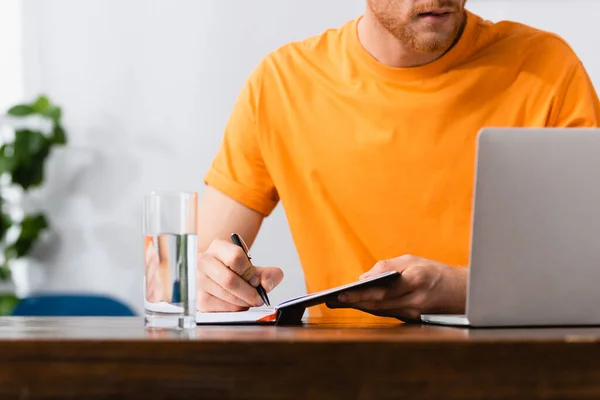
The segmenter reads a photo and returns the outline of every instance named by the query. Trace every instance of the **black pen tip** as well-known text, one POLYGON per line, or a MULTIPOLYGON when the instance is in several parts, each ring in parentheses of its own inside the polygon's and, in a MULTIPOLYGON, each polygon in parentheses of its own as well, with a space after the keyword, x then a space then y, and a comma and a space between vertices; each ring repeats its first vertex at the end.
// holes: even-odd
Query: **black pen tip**
POLYGON ((258 291, 264 303, 269 307, 271 306, 266 292, 264 288, 260 285, 257 288, 258 291))

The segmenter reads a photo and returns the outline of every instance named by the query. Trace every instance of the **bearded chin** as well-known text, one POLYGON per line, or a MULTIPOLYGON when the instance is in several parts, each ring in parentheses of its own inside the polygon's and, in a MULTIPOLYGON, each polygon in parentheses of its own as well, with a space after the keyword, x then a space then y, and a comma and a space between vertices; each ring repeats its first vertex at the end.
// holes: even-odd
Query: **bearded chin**
POLYGON ((412 32, 403 32, 396 36, 399 40, 412 50, 416 52, 426 54, 443 52, 449 49, 455 41, 458 32, 454 30, 453 34, 446 37, 428 37, 430 38, 420 37, 416 32, 412 32))
POLYGON ((389 32, 401 42, 405 44, 408 48, 416 52, 425 54, 432 53, 438 53, 447 51, 456 41, 460 36, 466 20, 461 24, 453 29, 449 32, 435 34, 434 32, 418 32, 409 24, 405 24, 398 26, 395 22, 384 18, 380 22, 389 32))

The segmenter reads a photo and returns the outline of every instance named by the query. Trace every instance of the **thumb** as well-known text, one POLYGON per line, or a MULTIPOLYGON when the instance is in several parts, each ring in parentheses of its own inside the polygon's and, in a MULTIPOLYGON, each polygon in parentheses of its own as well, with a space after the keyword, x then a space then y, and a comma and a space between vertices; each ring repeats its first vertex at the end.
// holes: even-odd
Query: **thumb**
POLYGON ((372 269, 365 273, 361 275, 359 279, 365 279, 380 274, 391 271, 397 271, 401 273, 405 270, 418 264, 420 264, 426 261, 419 257, 412 256, 407 254, 396 258, 386 260, 382 260, 378 261, 372 269))
POLYGON ((369 278, 389 271, 395 270, 399 270, 397 263, 393 260, 379 260, 372 268, 372 269, 362 274, 359 278, 360 280, 369 278))
POLYGON ((263 288, 268 292, 272 291, 276 286, 280 284, 284 276, 283 272, 280 268, 274 267, 255 267, 257 273, 260 278, 263 288))

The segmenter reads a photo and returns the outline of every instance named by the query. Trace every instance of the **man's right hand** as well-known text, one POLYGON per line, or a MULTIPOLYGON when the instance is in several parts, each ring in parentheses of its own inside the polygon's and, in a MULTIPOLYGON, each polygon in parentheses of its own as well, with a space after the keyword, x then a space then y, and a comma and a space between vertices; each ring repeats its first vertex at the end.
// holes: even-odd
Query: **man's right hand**
POLYGON ((259 282, 268 293, 283 280, 283 270, 273 267, 264 268, 252 266, 242 249, 234 244, 223 240, 214 240, 204 253, 199 254, 198 265, 198 310, 202 312, 223 312, 244 311, 251 307, 263 306, 263 302, 256 289, 259 282))

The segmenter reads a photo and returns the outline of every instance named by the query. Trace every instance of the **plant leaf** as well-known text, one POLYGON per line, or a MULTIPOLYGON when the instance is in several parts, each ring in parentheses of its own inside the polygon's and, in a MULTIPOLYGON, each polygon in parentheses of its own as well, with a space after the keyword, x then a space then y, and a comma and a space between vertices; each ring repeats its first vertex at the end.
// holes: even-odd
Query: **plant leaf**
POLYGON ((37 98, 32 107, 34 111, 35 112, 43 114, 46 114, 47 111, 50 106, 50 102, 48 98, 47 97, 42 95, 37 98))
MULTIPOLYGON (((12 314, 16 306, 20 300, 13 294, 5 294, 0 296, 0 315, 7 316, 12 314)), ((9 276, 6 280, 10 278, 10 270, 8 270, 9 276)))
POLYGON ((49 147, 49 140, 41 133, 36 131, 20 130, 15 132, 15 146, 14 144, 15 157, 20 161, 34 161, 31 157, 41 152, 44 148, 49 147))
POLYGON ((56 123, 56 124, 53 131, 53 135, 51 139, 52 143, 57 144, 65 144, 66 142, 66 135, 64 130, 60 124, 56 123))
POLYGON ((60 107, 54 106, 49 107, 44 114, 52 119, 56 125, 58 125, 60 121, 62 115, 62 111, 60 107))
POLYGON ((49 227, 48 221, 42 212, 34 215, 29 215, 24 218, 21 223, 21 237, 36 238, 41 231, 49 227))
POLYGON ((5 249, 7 255, 11 253, 15 254, 17 258, 21 257, 29 253, 34 244, 38 239, 41 233, 49 227, 47 220, 43 214, 38 214, 27 216, 21 221, 21 232, 17 241, 5 249))
POLYGON ((17 137, 15 144, 15 157, 17 161, 12 172, 12 182, 19 185, 26 190, 32 187, 38 186, 43 182, 45 162, 50 150, 50 143, 41 133, 35 132, 28 132, 31 134, 25 134, 17 137))
POLYGON ((7 172, 9 173, 13 171, 16 165, 16 160, 14 156, 14 149, 12 145, 3 145, 0 149, 0 174, 7 172))
POLYGON ((43 161, 39 162, 36 159, 35 163, 29 164, 22 164, 17 167, 13 172, 12 179, 14 184, 20 185, 24 190, 28 190, 32 187, 36 187, 40 185, 43 181, 44 175, 44 168, 43 161))
POLYGON ((0 241, 2 241, 3 240, 5 235, 8 230, 12 225, 12 221, 8 215, 1 212, 1 206, 0 209, 0 241))
POLYGON ((8 266, 9 265, 4 265, 0 267, 0 281, 5 281, 11 278, 11 272, 8 266))
POLYGON ((30 106, 25 104, 19 104, 21 105, 16 105, 12 107, 8 110, 7 114, 13 116, 27 116, 32 114, 35 112, 33 108, 33 107, 30 106))

